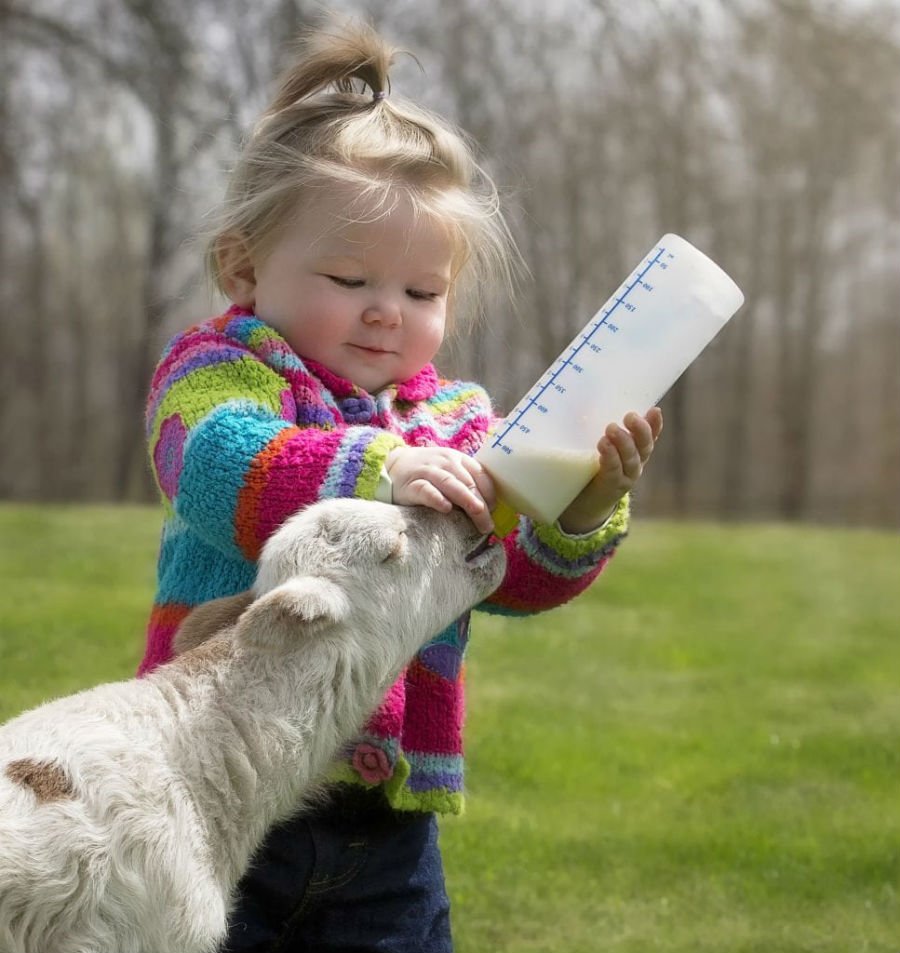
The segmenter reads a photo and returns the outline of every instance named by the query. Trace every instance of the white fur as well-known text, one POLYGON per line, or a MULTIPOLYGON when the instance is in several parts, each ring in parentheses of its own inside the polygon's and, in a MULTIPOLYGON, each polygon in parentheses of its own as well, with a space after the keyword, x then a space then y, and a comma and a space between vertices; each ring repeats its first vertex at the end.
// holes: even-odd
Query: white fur
POLYGON ((506 564, 500 546, 466 561, 480 536, 460 512, 443 517, 429 510, 347 500, 319 503, 289 520, 265 546, 251 604, 232 627, 144 678, 105 685, 41 706, 0 727, 0 952, 5 953, 211 953, 224 936, 231 894, 269 827, 299 809, 343 742, 353 736, 418 647, 498 586, 506 564), (39 799, 33 786, 9 779, 6 768, 21 759, 56 764, 72 784, 65 796, 39 799))

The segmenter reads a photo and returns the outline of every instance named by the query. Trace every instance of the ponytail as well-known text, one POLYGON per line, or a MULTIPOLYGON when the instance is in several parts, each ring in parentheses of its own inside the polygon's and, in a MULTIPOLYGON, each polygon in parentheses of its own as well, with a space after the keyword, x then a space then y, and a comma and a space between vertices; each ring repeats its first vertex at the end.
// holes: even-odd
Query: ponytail
POLYGON ((281 77, 276 94, 265 115, 272 115, 291 107, 316 94, 333 89, 336 93, 361 95, 354 87, 354 79, 372 92, 369 101, 390 90, 389 73, 397 53, 369 26, 359 21, 347 21, 341 30, 308 31, 302 35, 295 47, 295 63, 281 77))

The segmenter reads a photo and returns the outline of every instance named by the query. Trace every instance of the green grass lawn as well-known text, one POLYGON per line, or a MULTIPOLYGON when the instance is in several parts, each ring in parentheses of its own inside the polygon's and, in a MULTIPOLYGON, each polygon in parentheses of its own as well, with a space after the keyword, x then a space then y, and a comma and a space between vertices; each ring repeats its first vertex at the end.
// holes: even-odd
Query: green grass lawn
MULTIPOLYGON (((469 662, 469 807, 465 817, 444 822, 443 838, 459 953, 644 953, 900 952, 900 539, 899 535, 780 526, 729 527, 636 521, 632 535, 595 589, 567 608, 532 620, 477 618, 469 662)), ((159 515, 153 508, 77 508, 0 506, 0 718, 53 695, 133 672, 152 585, 159 515)))

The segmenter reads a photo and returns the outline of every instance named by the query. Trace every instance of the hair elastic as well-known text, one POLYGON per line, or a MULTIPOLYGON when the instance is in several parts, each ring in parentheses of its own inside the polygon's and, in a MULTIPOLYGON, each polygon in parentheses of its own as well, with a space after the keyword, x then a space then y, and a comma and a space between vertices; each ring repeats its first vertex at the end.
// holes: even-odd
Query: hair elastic
POLYGON ((372 102, 378 102, 383 101, 388 95, 386 91, 382 90, 373 93, 372 102))

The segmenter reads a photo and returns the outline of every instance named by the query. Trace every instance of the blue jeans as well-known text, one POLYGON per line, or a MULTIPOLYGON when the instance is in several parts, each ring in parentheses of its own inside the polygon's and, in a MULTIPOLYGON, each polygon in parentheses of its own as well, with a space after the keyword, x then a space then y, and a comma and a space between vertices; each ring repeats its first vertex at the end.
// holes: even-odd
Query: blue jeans
POLYGON ((390 810, 380 793, 344 786, 336 789, 324 805, 303 813, 272 830, 239 887, 239 895, 221 953, 363 953, 368 950, 395 953, 452 953, 448 902, 438 841, 437 821, 433 814, 410 814, 390 810))

